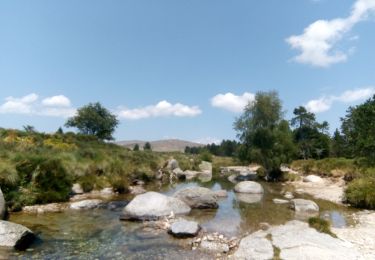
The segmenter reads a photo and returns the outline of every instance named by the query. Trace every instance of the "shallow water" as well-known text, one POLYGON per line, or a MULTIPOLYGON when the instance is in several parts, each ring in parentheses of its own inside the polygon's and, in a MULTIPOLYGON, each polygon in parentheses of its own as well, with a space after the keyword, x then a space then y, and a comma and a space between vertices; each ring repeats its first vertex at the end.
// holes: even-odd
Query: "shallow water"
MULTIPOLYGON (((210 259, 210 255, 197 251, 191 251, 186 242, 173 238, 164 232, 156 234, 144 229, 141 223, 131 222, 119 222, 119 215, 122 210, 113 211, 106 209, 97 209, 84 211, 67 211, 62 213, 34 214, 17 213, 11 215, 10 221, 21 224, 31 229, 37 234, 39 239, 33 244, 29 250, 24 252, 0 251, 1 258, 44 259, 178 259, 210 259)), ((170 195, 180 189, 191 186, 203 186, 215 190, 224 189, 228 191, 228 198, 220 199, 218 210, 193 210, 186 218, 193 219, 201 224, 204 230, 211 232, 219 232, 229 237, 234 236, 240 236, 260 229, 260 223, 264 222, 274 225, 280 225, 290 220, 298 218, 287 206, 272 203, 272 198, 282 198, 281 191, 291 189, 278 183, 261 183, 265 190, 265 195, 257 202, 250 204, 260 198, 238 196, 233 191, 234 184, 223 180, 204 183, 191 182, 158 187, 154 185, 147 188, 170 195)), ((314 199, 320 207, 322 217, 329 219, 334 227, 344 227, 352 223, 350 216, 354 211, 346 207, 337 205, 326 201, 314 199)), ((305 195, 296 197, 311 199, 311 197, 305 195)), ((115 199, 131 199, 125 196, 115 199)))

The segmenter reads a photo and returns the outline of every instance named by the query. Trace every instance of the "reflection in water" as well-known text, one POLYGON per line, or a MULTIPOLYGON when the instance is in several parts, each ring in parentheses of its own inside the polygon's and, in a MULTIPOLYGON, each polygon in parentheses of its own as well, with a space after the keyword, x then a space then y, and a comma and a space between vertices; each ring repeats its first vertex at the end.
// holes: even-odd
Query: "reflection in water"
POLYGON ((236 199, 241 202, 253 204, 251 203, 257 203, 261 202, 262 198, 263 198, 263 194, 254 194, 240 193, 236 193, 236 199))
MULTIPOLYGON (((14 259, 18 253, 20 258, 55 259, 90 259, 95 258, 131 259, 210 259, 210 257, 200 252, 192 251, 186 247, 187 243, 182 240, 175 239, 164 232, 155 234, 143 229, 142 223, 132 222, 119 222, 120 211, 113 211, 106 209, 97 209, 85 211, 68 211, 61 213, 57 213, 34 215, 22 213, 12 214, 10 220, 28 227, 36 233, 41 240, 33 245, 31 251, 21 252, 8 252, 0 251, 0 258, 12 258, 7 254, 11 254, 14 259)), ((295 218, 294 212, 288 208, 288 204, 273 204, 272 199, 279 198, 283 187, 279 184, 269 183, 261 183, 265 192, 260 198, 245 194, 234 194, 233 189, 234 185, 226 180, 218 180, 204 183, 193 182, 162 186, 149 186, 149 190, 159 191, 168 195, 172 195, 178 190, 193 186, 203 186, 215 190, 226 189, 229 197, 219 199, 219 209, 193 210, 186 218, 199 222, 205 231, 222 233, 228 236, 240 236, 245 233, 260 230, 260 223, 266 222, 272 225, 280 225, 295 218)), ((335 228, 345 226, 347 222, 346 215, 348 209, 325 201, 315 200, 320 207, 322 215, 330 220, 335 228)), ((300 196, 308 199, 312 199, 307 196, 300 196)), ((126 195, 123 199, 130 199, 126 195)))

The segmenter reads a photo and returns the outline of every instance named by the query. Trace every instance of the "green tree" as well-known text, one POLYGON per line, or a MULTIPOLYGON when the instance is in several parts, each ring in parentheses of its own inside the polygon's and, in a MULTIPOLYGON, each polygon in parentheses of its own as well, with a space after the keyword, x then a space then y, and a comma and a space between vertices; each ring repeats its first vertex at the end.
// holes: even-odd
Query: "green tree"
POLYGON ((99 140, 114 140, 112 135, 119 123, 115 115, 112 114, 98 102, 96 103, 91 103, 77 110, 77 115, 68 119, 65 125, 67 127, 75 127, 83 134, 96 136, 99 140))
POLYGON ((295 116, 295 117, 291 119, 291 125, 296 128, 299 129, 303 128, 304 127, 312 127, 316 124, 315 119, 315 114, 312 113, 307 111, 305 107, 301 106, 298 106, 300 107, 294 109, 293 113, 295 116))
POLYGON ((282 104, 276 91, 269 92, 258 92, 255 97, 255 101, 250 103, 246 106, 242 115, 234 122, 234 128, 238 133, 238 137, 242 143, 239 154, 240 160, 259 163, 265 167, 268 176, 277 178, 280 173, 280 164, 289 162, 292 159, 294 151, 294 147, 291 130, 287 121, 283 120, 282 104))
POLYGON ((353 157, 363 157, 367 159, 368 163, 375 165, 375 95, 370 99, 369 99, 364 103, 355 107, 350 107, 347 111, 347 113, 345 117, 341 119, 342 121, 342 132, 347 143, 350 148, 351 146, 351 151, 349 151, 353 157))
POLYGON ((151 144, 148 142, 146 142, 143 147, 144 150, 148 150, 151 151, 152 149, 151 144))
POLYGON ((331 140, 331 156, 334 157, 349 157, 347 144, 343 135, 341 135, 340 131, 337 129, 336 129, 331 140))
POLYGON ((135 144, 134 149, 133 147, 133 151, 139 151, 140 149, 139 144, 135 144))

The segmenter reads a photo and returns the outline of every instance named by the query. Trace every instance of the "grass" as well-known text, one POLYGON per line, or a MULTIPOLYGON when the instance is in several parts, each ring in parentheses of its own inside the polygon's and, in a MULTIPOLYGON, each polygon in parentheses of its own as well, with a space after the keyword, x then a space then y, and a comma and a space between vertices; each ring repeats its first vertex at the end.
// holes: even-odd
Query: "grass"
POLYGON ((326 220, 322 219, 318 217, 312 217, 308 219, 309 226, 312 228, 316 229, 318 232, 325 233, 335 238, 337 238, 337 236, 331 231, 330 226, 330 222, 326 220))
POLYGON ((360 208, 375 209, 375 177, 363 177, 354 180, 350 182, 345 192, 346 201, 352 205, 353 206, 360 208))

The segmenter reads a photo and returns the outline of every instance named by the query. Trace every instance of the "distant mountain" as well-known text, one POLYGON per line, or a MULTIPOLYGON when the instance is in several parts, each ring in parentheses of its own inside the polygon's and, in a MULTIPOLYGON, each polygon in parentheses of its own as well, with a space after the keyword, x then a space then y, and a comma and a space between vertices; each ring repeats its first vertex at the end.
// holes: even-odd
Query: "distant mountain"
MULTIPOLYGON (((175 139, 167 139, 165 140, 149 141, 151 145, 153 151, 164 152, 172 152, 177 151, 184 152, 186 146, 193 147, 201 147, 205 145, 188 141, 187 141, 175 139)), ((143 149, 144 144, 148 141, 137 140, 130 140, 128 141, 123 141, 115 142, 119 145, 121 145, 130 149, 133 149, 136 144, 138 144, 141 150, 142 149, 143 149)))

